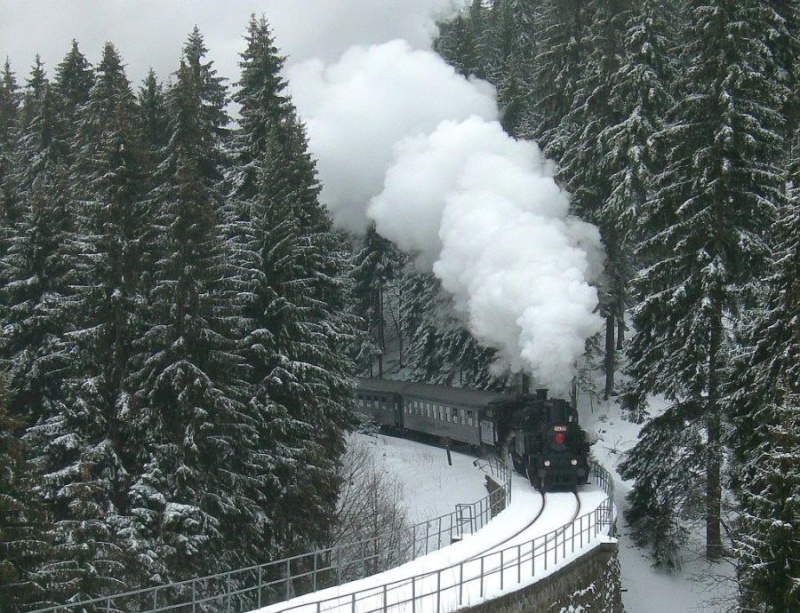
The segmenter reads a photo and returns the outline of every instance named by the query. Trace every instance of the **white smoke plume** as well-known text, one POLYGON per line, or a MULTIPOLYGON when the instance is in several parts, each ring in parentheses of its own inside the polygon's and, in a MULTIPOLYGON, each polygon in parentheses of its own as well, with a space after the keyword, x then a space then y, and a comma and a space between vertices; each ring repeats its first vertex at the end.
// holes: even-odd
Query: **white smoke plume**
POLYGON ((431 268, 478 340, 499 350, 498 368, 529 372, 537 383, 561 394, 567 390, 587 338, 600 330, 596 291, 591 285, 602 268, 602 250, 597 229, 568 215, 569 197, 553 180, 553 165, 544 159, 535 143, 512 139, 500 127, 493 88, 484 82, 462 78, 433 52, 413 49, 402 40, 377 45, 352 47, 334 65, 312 60, 291 66, 288 72, 291 94, 306 125, 323 186, 322 198, 338 224, 359 232, 373 219, 380 234, 417 256, 418 265, 431 268))

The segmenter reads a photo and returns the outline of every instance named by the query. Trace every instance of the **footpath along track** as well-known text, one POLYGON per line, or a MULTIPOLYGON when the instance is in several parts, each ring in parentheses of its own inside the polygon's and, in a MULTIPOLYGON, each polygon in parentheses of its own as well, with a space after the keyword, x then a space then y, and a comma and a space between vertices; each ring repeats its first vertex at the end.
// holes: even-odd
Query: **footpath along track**
POLYGON ((580 515, 582 508, 593 508, 606 494, 594 486, 588 486, 579 493, 551 493, 543 496, 531 488, 527 481, 521 478, 515 480, 510 520, 495 526, 490 525, 471 537, 416 561, 375 576, 260 609, 260 613, 314 613, 331 612, 364 613, 398 611, 429 613, 451 611, 484 598, 489 593, 503 590, 539 573, 544 572, 589 543, 596 522, 589 519, 583 521, 580 515), (527 512, 527 521, 514 521, 527 512))

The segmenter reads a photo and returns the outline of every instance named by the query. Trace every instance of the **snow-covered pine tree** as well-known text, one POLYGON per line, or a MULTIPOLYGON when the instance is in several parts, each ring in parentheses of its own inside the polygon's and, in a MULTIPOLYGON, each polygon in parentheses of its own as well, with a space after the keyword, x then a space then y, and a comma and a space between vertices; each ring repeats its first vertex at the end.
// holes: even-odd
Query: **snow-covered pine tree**
POLYGON ((6 59, 0 78, 0 258, 5 251, 6 242, 12 233, 11 228, 16 220, 16 195, 10 179, 13 162, 12 153, 18 137, 20 94, 15 75, 11 69, 10 62, 6 59))
MULTIPOLYGON (((759 445, 751 450, 741 472, 742 487, 739 492, 741 515, 737 527, 736 552, 739 560, 740 610, 775 613, 798 610, 800 606, 800 540, 798 536, 798 519, 800 512, 800 395, 797 391, 798 375, 795 368, 794 380, 782 378, 781 383, 775 386, 775 399, 752 416, 757 424, 759 445), (795 390, 787 389, 787 383, 795 390)), ((795 347, 795 360, 800 361, 795 347)))
POLYGON ((227 132, 226 89, 209 60, 202 36, 196 28, 187 39, 179 69, 168 92, 169 140, 157 176, 158 184, 154 192, 156 228, 160 239, 145 319, 145 333, 134 343, 133 400, 136 409, 128 417, 141 446, 138 461, 143 468, 130 487, 129 512, 132 517, 129 539, 150 581, 162 582, 226 570, 243 562, 239 552, 248 541, 260 543, 262 527, 251 522, 253 502, 247 496, 249 476, 242 472, 256 443, 256 429, 246 407, 246 386, 242 361, 237 354, 234 334, 237 306, 227 301, 223 290, 229 275, 226 252, 220 234, 223 171, 226 161, 223 145, 227 132))
POLYGON ((566 119, 575 98, 586 57, 585 40, 587 21, 587 11, 586 2, 582 0, 542 0, 536 33, 537 51, 534 65, 535 69, 532 81, 534 88, 534 112, 537 122, 534 135, 545 155, 556 162, 560 161, 577 127, 568 123, 566 119))
POLYGON ((265 531, 270 545, 262 554, 296 551, 315 546, 325 538, 334 509, 338 485, 334 468, 342 448, 341 429, 349 423, 352 365, 345 356, 353 335, 343 302, 344 244, 332 232, 330 221, 318 198, 320 188, 304 132, 279 72, 284 62, 275 46, 266 19, 252 17, 247 34, 247 48, 242 55, 242 79, 234 98, 241 106, 242 119, 232 144, 238 172, 234 177, 232 241, 236 252, 238 290, 247 317, 243 350, 252 371, 250 405, 260 412, 259 435, 272 464, 264 467, 266 506, 271 523, 265 531))
POLYGON ((608 202, 615 187, 611 179, 620 166, 627 167, 628 160, 617 166, 612 166, 612 157, 621 148, 618 142, 601 138, 601 133, 613 126, 619 126, 629 115, 629 101, 614 95, 619 84, 623 62, 625 25, 633 13, 630 0, 593 0, 582 4, 586 23, 582 41, 582 72, 575 82, 574 94, 569 111, 561 120, 563 145, 558 177, 572 195, 571 206, 576 215, 599 226, 606 252, 603 288, 600 294, 600 312, 606 318, 605 367, 605 397, 613 395, 616 358, 615 335, 618 321, 623 320, 627 302, 627 287, 630 274, 626 241, 629 216, 621 218, 618 211, 608 209, 608 202))
POLYGON ((159 161, 168 143, 169 137, 169 123, 166 100, 164 89, 152 68, 148 73, 138 92, 139 124, 141 128, 143 142, 150 153, 152 163, 159 161))
POLYGON ((8 409, 12 415, 23 415, 29 423, 35 423, 40 417, 57 413, 55 404, 63 395, 61 383, 71 365, 64 352, 63 335, 70 327, 70 316, 67 310, 72 272, 67 259, 67 248, 74 234, 74 213, 69 195, 68 141, 62 115, 63 101, 47 79, 38 57, 23 94, 24 102, 21 112, 20 134, 14 150, 12 171, 7 178, 13 185, 17 202, 13 232, 7 239, 0 265, 3 334, 0 338, 0 364, 7 379, 8 409))
POLYGON ((469 331, 464 322, 454 315, 452 298, 441 287, 439 280, 431 273, 408 271, 404 277, 402 292, 404 299, 403 317, 402 322, 409 346, 407 365, 414 380, 484 389, 489 387, 495 381, 489 369, 495 358, 495 351, 480 345, 469 331))
POLYGON ((677 45, 671 24, 681 7, 661 0, 642 0, 631 3, 629 15, 617 37, 621 45, 618 69, 605 76, 612 82, 605 92, 609 97, 606 105, 616 110, 617 122, 602 126, 597 138, 598 151, 603 153, 600 164, 609 181, 609 193, 598 211, 614 236, 615 253, 613 268, 609 275, 609 294, 615 297, 612 301, 619 310, 616 314, 619 330, 617 345, 621 345, 624 329, 623 312, 630 305, 629 285, 633 267, 630 231, 651 188, 656 156, 652 146, 652 136, 663 129, 666 112, 673 104, 670 88, 675 79, 675 68, 670 60, 677 45))
MULTIPOLYGON (((402 270, 408 258, 389 241, 378 234, 373 223, 360 240, 360 247, 353 257, 353 268, 351 272, 353 283, 352 289, 355 313, 364 321, 363 341, 358 344, 356 363, 360 373, 382 378, 384 373, 384 357, 387 346, 387 328, 402 319, 402 314, 396 307, 394 322, 389 315, 394 305, 391 300, 393 287, 399 291, 402 270)), ((401 331, 396 329, 400 363, 403 361, 403 341, 401 331)))
POLYGON ((47 575, 47 568, 52 552, 48 539, 48 517, 33 488, 35 474, 26 461, 27 451, 21 436, 22 422, 10 416, 5 407, 4 392, 0 388, 0 610, 4 613, 19 613, 52 605, 63 596, 63 580, 69 580, 70 576, 47 575))
POLYGON ((786 44, 780 48, 781 72, 786 86, 785 115, 790 126, 783 159, 787 178, 787 199, 773 232, 772 268, 769 276, 753 283, 753 293, 759 298, 741 327, 742 349, 733 362, 728 379, 727 406, 735 426, 728 441, 734 452, 733 483, 740 505, 741 519, 736 531, 737 556, 739 560, 740 604, 742 610, 778 612, 797 609, 800 605, 800 569, 797 532, 800 495, 800 438, 797 434, 800 427, 800 283, 796 270, 800 269, 800 165, 797 96, 800 10, 787 4, 775 16, 773 36, 786 44))
POLYGON ((59 411, 35 426, 29 435, 37 440, 37 464, 42 474, 44 496, 56 503, 55 532, 57 543, 82 543, 74 559, 85 575, 75 593, 85 598, 128 588, 126 573, 134 573, 134 565, 125 559, 126 495, 136 454, 127 418, 131 410, 128 374, 132 341, 140 334, 139 311, 143 302, 142 271, 150 269, 146 251, 150 215, 146 203, 147 177, 136 118, 138 111, 118 53, 111 43, 106 44, 87 102, 79 109, 76 141, 72 147, 76 160, 71 171, 72 193, 80 204, 76 209, 78 233, 69 254, 69 266, 74 272, 72 307, 74 328, 63 339, 75 373, 61 383, 67 392, 59 411))
MULTIPOLYGON (((635 489, 653 481, 646 467, 656 465, 655 452, 665 465, 674 465, 682 454, 687 431, 692 430, 705 439, 703 450, 692 459, 705 479, 686 481, 685 488, 703 488, 707 557, 716 558, 723 554, 721 527, 721 468, 723 460, 721 388, 730 340, 730 323, 737 320, 743 289, 750 280, 764 274, 768 250, 764 241, 777 207, 784 200, 783 175, 774 163, 781 156, 781 89, 774 78, 775 66, 765 44, 771 26, 766 1, 696 0, 689 3, 690 25, 682 56, 685 68, 677 84, 683 95, 669 113, 667 128, 659 135, 662 170, 656 179, 656 189, 638 216, 642 241, 637 254, 644 266, 634 282, 639 303, 632 313, 636 333, 629 347, 630 384, 623 399, 633 411, 642 411, 648 394, 662 394, 669 405, 667 422, 683 422, 681 436, 669 437, 658 426, 645 431, 628 459, 625 477, 636 479, 635 489), (657 450, 651 442, 654 436, 664 440, 657 450)), ((646 513, 632 498, 634 514, 646 513)), ((663 536, 656 531, 648 535, 654 542, 663 536)))
POLYGON ((79 48, 78 42, 73 39, 70 50, 56 69, 56 82, 59 93, 64 98, 68 112, 74 112, 87 102, 94 80, 94 73, 93 68, 79 48))
POLYGON ((460 74, 466 77, 484 72, 484 65, 478 49, 477 33, 474 28, 470 15, 458 14, 452 20, 437 22, 438 34, 433 44, 434 50, 460 74))
POLYGON ((495 0, 492 4, 489 15, 490 47, 494 53, 489 59, 487 70, 487 79, 497 87, 498 105, 501 111, 501 122, 505 131, 517 138, 533 138, 536 122, 533 110, 534 103, 533 96, 535 89, 533 82, 537 49, 535 34, 540 12, 541 0, 495 0))

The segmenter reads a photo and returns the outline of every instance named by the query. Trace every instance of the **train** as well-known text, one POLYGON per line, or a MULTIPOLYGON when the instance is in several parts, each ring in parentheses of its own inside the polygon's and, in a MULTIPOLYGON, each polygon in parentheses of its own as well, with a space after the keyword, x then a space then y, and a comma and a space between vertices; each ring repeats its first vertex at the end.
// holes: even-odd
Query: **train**
POLYGON ((576 490, 579 486, 588 482, 590 445, 585 431, 580 427, 577 410, 565 399, 549 398, 546 390, 541 389, 532 394, 514 395, 504 393, 386 379, 358 378, 355 411, 382 427, 402 432, 431 436, 443 441, 467 445, 483 453, 491 453, 502 458, 510 457, 516 471, 527 477, 533 486, 542 492, 560 489, 576 490))

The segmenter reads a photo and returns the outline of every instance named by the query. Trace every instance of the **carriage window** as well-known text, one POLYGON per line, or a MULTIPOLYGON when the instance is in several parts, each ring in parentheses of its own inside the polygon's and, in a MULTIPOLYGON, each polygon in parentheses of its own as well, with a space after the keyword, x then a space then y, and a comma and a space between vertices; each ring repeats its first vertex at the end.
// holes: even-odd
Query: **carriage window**
POLYGON ((474 426, 473 417, 473 413, 470 409, 470 411, 467 411, 467 422, 469 426, 474 426))

